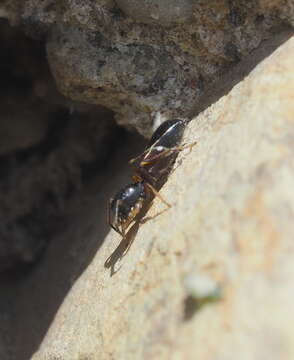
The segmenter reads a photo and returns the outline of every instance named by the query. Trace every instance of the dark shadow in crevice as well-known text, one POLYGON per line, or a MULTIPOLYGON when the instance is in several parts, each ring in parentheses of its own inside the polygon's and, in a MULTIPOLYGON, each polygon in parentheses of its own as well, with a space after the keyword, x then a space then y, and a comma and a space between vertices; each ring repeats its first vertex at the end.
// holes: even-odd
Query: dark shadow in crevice
MULTIPOLYGON (((0 276, 0 316, 1 320, 0 335, 1 342, 0 357, 6 360, 29 360, 41 344, 58 310, 74 283, 89 265, 107 236, 109 229, 106 219, 107 202, 110 196, 129 181, 130 173, 128 161, 133 155, 141 152, 144 144, 141 137, 131 134, 116 126, 111 112, 99 107, 76 104, 81 111, 72 111, 54 87, 43 50, 38 51, 39 43, 34 44, 18 30, 12 29, 0 20, 0 43, 5 51, 0 58, 0 73, 6 73, 0 86, 0 99, 2 115, 1 122, 10 120, 12 112, 22 123, 31 115, 48 124, 41 139, 21 147, 18 143, 6 151, 1 148, 0 164, 1 214, 0 234, 1 246, 11 248, 6 270, 1 258, 2 272, 0 276), (43 83, 49 84, 47 96, 43 97, 35 95, 34 90, 41 76, 43 83), (22 112, 28 107, 33 110, 25 117, 22 112), (34 65, 26 72, 27 62, 34 65), (35 45, 36 58, 32 54, 35 45)), ((24 136, 30 135, 30 128, 24 125, 24 136)), ((14 127, 9 127, 9 136, 13 136, 14 127)))
POLYGON ((258 48, 253 51, 250 55, 224 73, 217 75, 215 81, 205 88, 202 96, 197 100, 195 105, 189 114, 189 118, 193 118, 224 96, 229 93, 232 88, 241 81, 262 61, 269 56, 280 46, 288 40, 294 35, 294 29, 290 27, 285 27, 274 29, 272 38, 263 41, 258 48))
POLYGON ((68 205, 65 228, 51 241, 42 258, 34 267, 15 283, 8 285, 10 294, 8 298, 14 311, 11 323, 11 331, 13 332, 14 360, 28 360, 38 348, 47 332, 58 310, 74 283, 89 265, 109 232, 109 228, 106 219, 106 212, 108 200, 119 187, 128 182, 129 174, 125 165, 131 156, 141 150, 142 139, 138 137, 120 133, 117 141, 120 146, 115 150, 113 155, 109 157, 109 162, 80 193, 75 195, 68 205))

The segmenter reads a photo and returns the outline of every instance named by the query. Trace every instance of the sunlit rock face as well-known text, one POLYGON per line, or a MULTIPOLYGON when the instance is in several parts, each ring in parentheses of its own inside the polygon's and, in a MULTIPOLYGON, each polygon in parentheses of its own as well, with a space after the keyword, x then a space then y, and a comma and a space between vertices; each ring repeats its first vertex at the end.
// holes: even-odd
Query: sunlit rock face
MULTIPOLYGON (((198 142, 191 152, 182 151, 174 171, 161 191, 161 195, 174 205, 171 209, 139 226, 133 236, 130 250, 125 255, 119 243, 121 239, 113 230, 109 233, 104 243, 80 278, 75 283, 56 315, 40 349, 32 359, 39 360, 46 358, 78 359, 77 355, 95 359, 128 358, 131 353, 133 359, 228 359, 234 354, 242 359, 291 359, 294 355, 293 321, 292 302, 294 288, 292 279, 294 274, 293 257, 294 170, 293 166, 294 146, 293 98, 294 88, 293 68, 294 42, 292 38, 256 67, 246 78, 189 124, 185 137, 185 143, 198 142)), ((162 208, 161 200, 156 200, 146 216, 156 215, 162 208)))

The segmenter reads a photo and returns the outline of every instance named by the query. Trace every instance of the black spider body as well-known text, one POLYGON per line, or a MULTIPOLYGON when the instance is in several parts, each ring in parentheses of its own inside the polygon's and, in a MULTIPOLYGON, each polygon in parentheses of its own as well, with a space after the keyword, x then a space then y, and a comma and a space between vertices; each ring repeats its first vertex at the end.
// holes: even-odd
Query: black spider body
POLYGON ((160 125, 151 138, 146 149, 140 156, 130 161, 134 167, 133 183, 129 184, 121 190, 110 200, 108 217, 110 226, 116 231, 124 237, 126 230, 135 219, 140 212, 147 198, 151 198, 157 196, 169 207, 171 206, 157 193, 169 174, 179 151, 183 150, 183 146, 180 146, 187 122, 181 119, 174 119, 167 121, 160 125))
POLYGON ((149 141, 148 146, 150 148, 153 146, 163 146, 167 148, 177 147, 181 142, 186 125, 186 121, 179 119, 174 119, 172 120, 168 120, 161 124, 156 130, 149 141))
POLYGON ((156 187, 162 187, 162 179, 165 179, 168 175, 179 151, 179 147, 181 143, 186 125, 186 121, 179 119, 172 119, 174 120, 169 120, 160 125, 151 138, 146 149, 143 154, 139 157, 135 163, 135 176, 149 182, 156 187))

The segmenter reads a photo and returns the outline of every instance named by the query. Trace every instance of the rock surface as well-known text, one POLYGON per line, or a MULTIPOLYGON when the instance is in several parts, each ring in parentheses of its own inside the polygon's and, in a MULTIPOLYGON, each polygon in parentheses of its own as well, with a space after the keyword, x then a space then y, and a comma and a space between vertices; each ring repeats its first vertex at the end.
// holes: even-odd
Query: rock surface
MULTIPOLYGON (((248 78, 192 122, 187 133, 187 142, 198 139, 199 144, 190 154, 182 153, 177 168, 161 193, 174 204, 173 209, 139 227, 133 227, 129 237, 134 240, 128 253, 122 256, 124 245, 116 234, 109 234, 105 212, 110 195, 130 180, 127 160, 143 149, 142 138, 127 135, 114 124, 112 109, 120 125, 137 128, 146 138, 164 117, 194 115, 219 99, 219 90, 224 95, 257 64, 293 33, 294 9, 292 0, 228 1, 198 1, 186 0, 176 1, 138 0, 2 0, 0 6, 0 100, 1 110, 0 133, 0 287, 0 358, 7 360, 30 359, 41 344, 35 359, 64 359, 129 358, 182 358, 227 359, 237 353, 246 358, 293 359, 293 342, 291 333, 292 265, 289 259, 292 253, 293 183, 293 122, 293 39, 286 44, 252 72, 248 78), (19 268, 18 263, 34 263, 48 243, 49 249, 31 271, 10 278, 2 270, 19 268), (222 83, 225 72, 235 66, 229 81, 222 83), (58 88, 67 98, 57 92, 47 61, 58 88)), ((156 200, 147 216, 158 212, 163 207, 156 200)))
POLYGON ((117 0, 116 2, 123 12, 133 19, 138 22, 147 23, 155 23, 166 26, 178 23, 187 23, 193 20, 193 12, 195 8, 195 1, 191 0, 151 0, 146 1, 134 0, 117 0))
MULTIPOLYGON (((202 113, 188 125, 185 142, 199 141, 190 154, 183 152, 178 159, 178 166, 160 193, 174 205, 172 209, 138 227, 132 228, 130 238, 134 237, 129 251, 122 257, 123 245, 117 233, 109 232, 99 250, 69 290, 55 316, 38 352, 33 356, 33 360, 130 359, 195 359, 212 360, 243 359, 262 359, 289 360, 294 358, 293 306, 294 286, 293 244, 294 222, 294 169, 293 165, 294 147, 294 39, 292 38, 259 65, 227 95, 202 113), (215 302, 199 308, 192 287, 205 279, 222 288, 222 298, 215 302), (190 286, 186 287, 188 277, 190 286)), ((94 223, 94 212, 89 219, 92 231, 73 227, 72 238, 83 238, 88 247, 100 238, 99 226, 94 223)), ((40 309, 28 300, 22 308, 22 313, 30 313, 37 317, 41 316, 40 309)), ((76 268, 84 261, 85 249, 80 248, 78 252, 68 251, 76 260, 76 268)), ((41 281, 40 270, 25 285, 26 292, 32 290, 33 281, 41 281)), ((147 216, 155 215, 163 206, 156 199, 147 216)))
POLYGON ((74 100, 105 106, 115 112, 117 121, 125 126, 134 127, 147 138, 154 131, 154 118, 160 115, 164 118, 174 116, 191 116, 196 101, 205 91, 207 86, 221 74, 247 56, 265 40, 273 37, 286 27, 294 25, 294 8, 292 0, 233 1, 223 0, 206 1, 184 0, 179 1, 169 0, 103 0, 98 1, 86 0, 82 1, 72 0, 61 1, 57 0, 4 0, 0 6, 0 16, 5 17, 13 24, 21 24, 31 36, 47 41, 48 60, 59 89, 66 96, 74 100))

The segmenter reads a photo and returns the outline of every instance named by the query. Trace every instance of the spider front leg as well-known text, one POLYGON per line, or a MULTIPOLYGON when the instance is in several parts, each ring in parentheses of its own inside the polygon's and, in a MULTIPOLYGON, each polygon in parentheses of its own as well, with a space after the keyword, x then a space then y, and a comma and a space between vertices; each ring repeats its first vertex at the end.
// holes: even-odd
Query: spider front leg
POLYGON ((168 207, 166 208, 171 208, 172 206, 172 205, 168 203, 152 185, 148 183, 145 183, 146 188, 156 197, 158 197, 162 202, 163 203, 168 207))
POLYGON ((114 211, 112 208, 113 198, 110 198, 108 203, 107 216, 107 221, 110 227, 120 235, 123 237, 123 234, 121 230, 119 229, 118 224, 118 203, 115 204, 115 206, 114 211))
POLYGON ((163 210, 151 216, 147 216, 140 220, 139 223, 142 224, 146 223, 146 222, 155 218, 161 215, 172 207, 172 205, 167 202, 153 186, 148 183, 145 183, 145 187, 146 187, 148 192, 153 194, 155 198, 156 197, 157 197, 167 206, 163 210))
POLYGON ((196 141, 190 144, 185 144, 178 146, 170 148, 165 148, 161 146, 155 147, 153 148, 159 151, 158 152, 152 156, 148 156, 148 157, 144 162, 144 159, 141 163, 142 166, 147 165, 160 158, 169 156, 171 153, 175 152, 179 152, 186 149, 189 149, 191 153, 192 148, 198 143, 196 141))
POLYGON ((145 155, 149 150, 149 148, 145 149, 147 150, 143 150, 145 151, 136 157, 129 160, 129 164, 133 164, 145 155))

